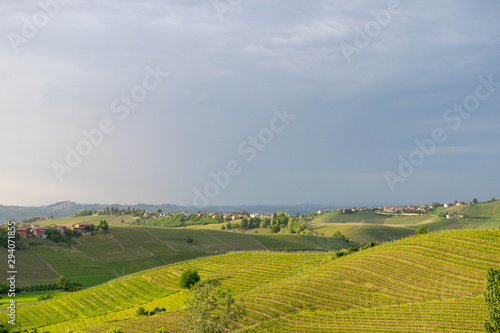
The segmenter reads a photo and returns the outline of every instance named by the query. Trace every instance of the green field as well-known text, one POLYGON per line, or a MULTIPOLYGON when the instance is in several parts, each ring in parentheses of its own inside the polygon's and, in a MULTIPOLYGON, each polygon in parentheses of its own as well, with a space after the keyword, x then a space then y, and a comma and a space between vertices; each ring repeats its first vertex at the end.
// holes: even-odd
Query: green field
MULTIPOLYGON (((276 234, 233 231, 225 231, 205 229, 178 228, 172 229, 152 227, 147 227, 112 225, 107 233, 102 233, 86 236, 74 237, 75 244, 55 243, 48 240, 21 240, 22 249, 16 251, 18 273, 17 280, 18 286, 25 286, 37 283, 55 282, 60 275, 71 278, 87 287, 99 284, 114 278, 151 268, 187 260, 233 251, 274 250, 313 250, 324 251, 337 250, 350 247, 347 243, 327 237, 320 237, 286 234, 276 234), (38 242, 39 246, 30 246, 34 241, 38 242), (189 236, 193 243, 185 242, 189 236)), ((0 248, 0 255, 7 256, 7 249, 0 248)), ((7 278, 6 271, 0 271, 0 279, 7 278)))
MULTIPOLYGON (((53 297, 61 296, 67 294, 67 292, 63 291, 41 291, 37 292, 30 292, 28 293, 24 292, 16 294, 15 301, 16 299, 16 305, 18 305, 28 303, 38 302, 38 298, 42 295, 46 295, 48 294, 53 297)), ((4 297, 0 299, 0 307, 2 306, 6 306, 10 304, 10 298, 6 295, 1 295, 4 297)))
MULTIPOLYGON (((488 268, 500 268, 500 230, 446 230, 406 238, 336 259, 331 252, 285 252, 254 251, 234 252, 172 264, 128 275, 97 286, 42 302, 19 306, 17 310, 19 323, 24 327, 33 326, 52 332, 66 332, 71 329, 86 332, 104 332, 113 326, 127 332, 153 332, 162 326, 171 331, 182 331, 183 301, 187 292, 178 287, 180 273, 188 268, 196 268, 203 279, 220 278, 224 286, 230 287, 237 299, 243 298, 247 313, 238 327, 241 331, 256 332, 483 332, 482 324, 485 317, 485 306, 482 298, 485 288, 485 273, 488 268), (133 315, 139 305, 149 309, 155 306, 165 307, 168 312, 144 318, 133 315)), ((309 246, 310 239, 302 239, 309 246)), ((6 316, 0 313, 1 321, 6 316)))

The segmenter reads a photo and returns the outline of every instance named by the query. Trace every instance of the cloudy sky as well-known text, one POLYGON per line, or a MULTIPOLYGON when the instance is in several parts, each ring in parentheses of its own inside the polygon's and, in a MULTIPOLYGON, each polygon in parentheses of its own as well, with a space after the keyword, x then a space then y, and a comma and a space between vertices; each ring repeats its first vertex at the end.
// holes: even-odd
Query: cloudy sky
POLYGON ((500 195, 500 83, 500 4, 497 0, 389 1, 314 1, 236 0, 206 1, 196 0, 128 1, 106 0, 11 0, 0 3, 0 158, 0 204, 43 205, 65 200, 88 203, 253 204, 286 204, 315 203, 333 205, 397 204, 460 200, 486 200, 500 195))

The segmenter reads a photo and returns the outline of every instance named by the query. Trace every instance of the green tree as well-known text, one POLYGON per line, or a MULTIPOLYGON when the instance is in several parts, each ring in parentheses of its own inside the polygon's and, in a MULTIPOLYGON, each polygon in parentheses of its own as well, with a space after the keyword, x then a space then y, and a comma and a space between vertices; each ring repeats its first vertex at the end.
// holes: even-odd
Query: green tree
POLYGON ((486 332, 491 333, 500 333, 500 270, 497 270, 490 268, 487 273, 486 281, 487 283, 487 289, 485 295, 485 300, 487 305, 488 311, 488 315, 486 321, 484 325, 486 332))
POLYGON ((108 230, 109 228, 109 226, 106 220, 101 220, 98 227, 99 228, 102 230, 108 230))
POLYGON ((478 199, 476 198, 473 199, 473 204, 477 204, 478 203, 478 199))
POLYGON ((139 316, 145 316, 149 313, 142 307, 139 307, 136 311, 136 315, 139 316))
POLYGON ((192 269, 186 269, 181 276, 180 283, 180 287, 182 288, 189 289, 198 282, 200 281, 200 277, 197 271, 192 269))
POLYGON ((240 320, 245 314, 245 309, 243 305, 237 304, 230 289, 222 289, 219 280, 209 280, 195 285, 186 301, 187 308, 189 311, 189 316, 186 318, 185 323, 189 331, 195 333, 212 333, 229 332, 231 324, 240 320))
POLYGON ((271 233, 276 233, 280 232, 281 229, 280 228, 278 225, 275 225, 271 227, 271 233))
POLYGON ((158 215, 162 213, 162 209, 158 208, 156 211, 157 216, 158 215))
POLYGON ((422 226, 416 231, 416 235, 426 234, 430 232, 429 231, 427 228, 428 227, 422 226))

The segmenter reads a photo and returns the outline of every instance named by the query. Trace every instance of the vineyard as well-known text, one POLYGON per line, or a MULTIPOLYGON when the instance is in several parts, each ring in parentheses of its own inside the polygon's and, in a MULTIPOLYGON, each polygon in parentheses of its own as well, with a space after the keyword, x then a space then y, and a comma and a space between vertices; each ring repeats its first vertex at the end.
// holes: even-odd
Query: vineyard
POLYGON ((247 310, 246 318, 236 328, 249 332, 322 332, 481 332, 485 313, 485 306, 482 298, 485 288, 485 275, 488 268, 500 268, 500 230, 447 230, 403 239, 336 259, 332 252, 316 252, 293 253, 261 251, 236 252, 177 263, 132 274, 89 289, 50 300, 18 306, 18 320, 23 328, 33 326, 54 332, 80 331, 85 332, 104 332, 113 326, 127 332, 151 332, 163 326, 171 331, 182 331, 183 302, 187 293, 178 287, 179 276, 187 268, 196 268, 203 279, 221 278, 223 285, 231 288, 237 299, 241 299, 247 310), (144 318, 135 316, 135 311, 140 306, 150 310, 156 307, 165 308, 166 312, 144 318))

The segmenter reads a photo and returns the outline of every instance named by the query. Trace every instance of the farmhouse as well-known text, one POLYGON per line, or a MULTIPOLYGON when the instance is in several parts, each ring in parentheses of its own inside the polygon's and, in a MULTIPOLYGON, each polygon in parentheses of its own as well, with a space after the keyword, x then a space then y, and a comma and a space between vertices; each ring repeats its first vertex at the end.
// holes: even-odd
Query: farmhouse
POLYGON ((325 213, 326 212, 322 210, 318 210, 317 213, 319 215, 321 215, 325 213))
POLYGON ((35 237, 40 238, 47 238, 46 231, 46 227, 41 227, 37 226, 32 229, 32 233, 35 237))
POLYGON ((27 238, 27 237, 32 235, 32 228, 30 227, 20 227, 16 229, 16 233, 21 234, 19 235, 23 238, 27 238))
POLYGON ((251 214, 250 215, 251 218, 259 217, 261 215, 258 213, 253 213, 251 214))
POLYGON ((447 214, 446 217, 448 219, 463 219, 464 217, 464 215, 460 214, 447 214))

